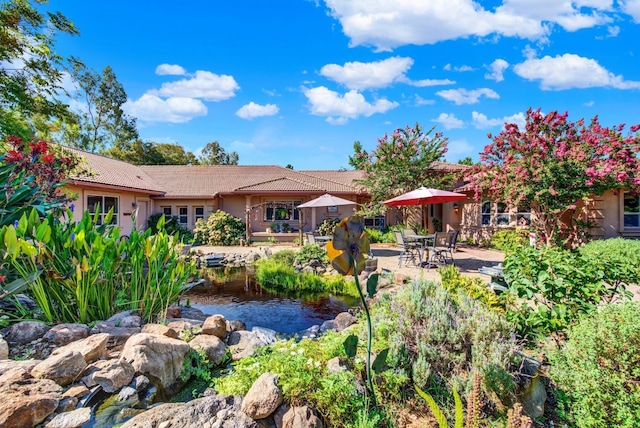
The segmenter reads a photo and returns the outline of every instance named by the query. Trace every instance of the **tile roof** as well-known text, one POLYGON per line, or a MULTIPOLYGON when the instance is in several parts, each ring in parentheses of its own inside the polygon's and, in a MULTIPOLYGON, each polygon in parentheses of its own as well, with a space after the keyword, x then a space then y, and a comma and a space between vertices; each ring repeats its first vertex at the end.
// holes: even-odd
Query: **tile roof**
POLYGON ((71 181, 113 186, 160 194, 164 193, 164 188, 149 176, 138 166, 103 156, 93 153, 83 151, 75 148, 63 147, 66 150, 85 158, 91 171, 91 175, 80 175, 71 177, 71 181))
POLYGON ((211 197, 218 194, 261 193, 285 192, 350 193, 361 193, 360 188, 352 181, 361 175, 361 171, 298 171, 278 166, 260 165, 227 165, 205 166, 163 165, 161 166, 139 166, 145 173, 166 190, 165 197, 211 197))

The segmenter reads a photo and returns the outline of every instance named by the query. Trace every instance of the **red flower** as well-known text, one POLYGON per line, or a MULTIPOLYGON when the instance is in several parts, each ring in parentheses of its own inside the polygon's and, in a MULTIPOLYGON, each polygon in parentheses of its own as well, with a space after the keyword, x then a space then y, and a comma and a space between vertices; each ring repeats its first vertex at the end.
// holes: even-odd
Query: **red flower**
POLYGON ((6 280, 6 276, 4 275, 0 275, 0 283, 4 283, 6 280))
POLYGON ((44 156, 43 155, 42 161, 46 163, 52 163, 54 160, 54 155, 50 153, 44 156))
POLYGON ((17 163, 23 160, 25 156, 21 153, 15 150, 10 150, 6 156, 6 161, 9 163, 17 163))

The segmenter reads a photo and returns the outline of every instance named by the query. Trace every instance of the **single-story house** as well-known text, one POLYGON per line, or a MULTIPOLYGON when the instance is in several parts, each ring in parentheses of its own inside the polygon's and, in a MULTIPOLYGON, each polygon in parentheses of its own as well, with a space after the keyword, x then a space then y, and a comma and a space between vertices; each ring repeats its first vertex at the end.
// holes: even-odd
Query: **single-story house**
MULTIPOLYGON (((346 217, 353 212, 353 206, 295 209, 296 206, 327 193, 362 204, 369 201, 370 196, 357 182, 363 172, 355 170, 321 170, 299 171, 271 165, 237 166, 231 165, 209 166, 185 166, 181 165, 139 166, 71 148, 74 153, 84 157, 92 174, 73 177, 68 181, 67 190, 77 195, 75 216, 78 220, 86 209, 94 213, 98 206, 104 215, 113 206, 115 213, 113 222, 121 227, 123 234, 129 234, 134 228, 145 229, 150 214, 159 213, 176 216, 181 225, 193 230, 197 219, 205 219, 216 210, 222 210, 247 222, 252 241, 266 240, 273 236, 280 240, 294 240, 297 234, 284 235, 267 232, 272 223, 288 223, 293 230, 312 231, 325 219, 346 217)), ((488 239, 495 231, 527 224, 531 215, 525 207, 519 209, 485 199, 475 202, 472 189, 462 185, 454 190, 469 195, 467 200, 426 206, 427 223, 430 231, 434 230, 434 219, 439 219, 442 230, 459 229, 461 241, 470 238, 479 242, 484 238, 488 239)), ((583 220, 593 221, 597 226, 591 230, 594 237, 603 238, 619 236, 640 238, 640 201, 638 197, 622 191, 609 191, 602 195, 585 201, 581 204, 583 220)), ((396 209, 389 209, 384 216, 366 219, 368 227, 382 227, 387 224, 396 224, 401 217, 396 209)), ((467 167, 443 162, 434 162, 429 173, 458 172, 467 167)), ((404 211, 409 224, 418 225, 422 224, 420 208, 410 209, 404 211)))

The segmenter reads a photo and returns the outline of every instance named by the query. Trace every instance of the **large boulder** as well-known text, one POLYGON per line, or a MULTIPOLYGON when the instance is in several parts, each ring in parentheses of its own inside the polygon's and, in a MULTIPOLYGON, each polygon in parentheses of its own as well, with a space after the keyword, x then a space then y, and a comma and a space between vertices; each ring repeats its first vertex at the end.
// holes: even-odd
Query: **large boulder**
POLYGON ((232 358, 234 361, 251 356, 255 353, 257 348, 267 345, 255 333, 251 331, 242 330, 233 332, 227 337, 227 344, 231 352, 232 358))
POLYGON ((278 385, 279 376, 271 373, 263 373, 254 383, 249 390, 243 400, 241 410, 253 419, 263 419, 271 415, 283 401, 283 395, 278 385))
POLYGON ((190 348, 188 344, 182 341, 164 336, 145 333, 139 333, 128 339, 123 348, 121 358, 130 363, 137 373, 143 374, 151 379, 165 394, 172 395, 180 385, 176 384, 182 373, 185 358, 190 348))
POLYGON ((89 364, 104 357, 107 352, 107 345, 110 339, 109 335, 105 333, 100 333, 98 334, 94 334, 83 339, 72 342, 53 351, 52 356, 69 352, 78 352, 82 354, 87 364, 89 364))
POLYGON ((210 363, 211 363, 217 366, 223 361, 226 355, 227 346, 225 344, 221 339, 215 336, 206 334, 200 334, 188 342, 189 346, 197 352, 204 351, 210 363))
POLYGON ((8 343, 14 346, 17 345, 23 345, 33 341, 34 340, 42 338, 50 328, 49 326, 42 322, 34 321, 23 321, 12 325, 5 330, 4 337, 8 343))
POLYGON ((256 428, 264 426, 251 418, 240 410, 241 397, 235 396, 214 395, 193 400, 186 403, 170 403, 162 404, 136 416, 124 423, 120 428, 142 428, 173 427, 188 428, 221 427, 256 428))
POLYGON ((83 381, 87 387, 92 387, 97 384, 101 386, 104 391, 108 393, 114 393, 130 383, 135 375, 135 370, 131 364, 121 359, 112 359, 110 360, 100 360, 87 367, 84 374, 83 381))
POLYGON ((30 360, 0 360, 0 376, 6 372, 13 369, 18 368, 22 369, 28 373, 30 373, 33 368, 43 360, 28 359, 30 360))
POLYGON ((227 334, 227 323, 225 319, 222 315, 212 315, 207 318, 204 322, 202 329, 202 334, 212 335, 224 340, 227 334))
POLYGON ((9 355, 9 349, 7 341, 0 337, 0 360, 7 360, 9 355))
POLYGON ((335 319, 326 321, 322 324, 320 328, 320 332, 323 333, 330 330, 337 332, 339 332, 356 323, 358 318, 347 312, 342 312, 335 317, 335 319))
POLYGON ((83 324, 59 324, 47 331, 43 338, 52 343, 59 346, 85 338, 89 335, 89 328, 83 324))
POLYGON ((157 334, 176 339, 178 339, 178 332, 174 329, 164 325, 160 324, 148 323, 143 326, 141 331, 142 333, 157 334))
POLYGON ((82 354, 74 351, 66 351, 68 352, 53 355, 35 366, 31 371, 31 375, 36 378, 53 380, 58 384, 62 386, 70 385, 82 372, 86 368, 87 364, 82 354))
POLYGON ((291 407, 284 415, 282 419, 282 428, 325 428, 322 422, 315 413, 312 408, 306 405, 302 406, 291 407))
POLYGON ((91 408, 85 407, 62 413, 57 415, 51 420, 45 424, 44 428, 76 428, 81 427, 91 420, 91 408))
POLYGON ((16 368, 5 372, 0 378, 0 423, 0 428, 30 428, 37 425, 56 410, 62 393, 62 387, 48 379, 33 379, 24 369, 16 368))

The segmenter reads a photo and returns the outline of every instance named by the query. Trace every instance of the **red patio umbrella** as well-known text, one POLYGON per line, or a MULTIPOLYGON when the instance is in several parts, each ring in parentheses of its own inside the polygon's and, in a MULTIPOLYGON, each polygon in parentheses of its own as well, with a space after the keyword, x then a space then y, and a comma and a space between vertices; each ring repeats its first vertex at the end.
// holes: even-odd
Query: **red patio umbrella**
POLYGON ((425 218, 424 213, 424 205, 450 202, 468 198, 465 194, 430 188, 422 187, 395 197, 389 200, 383 201, 384 205, 397 207, 408 206, 422 206, 422 217, 425 218))

